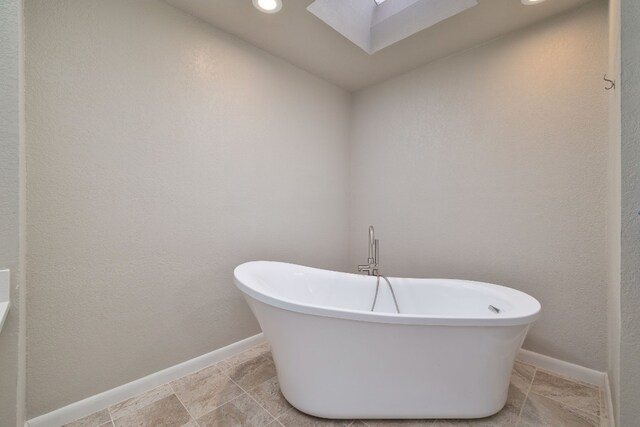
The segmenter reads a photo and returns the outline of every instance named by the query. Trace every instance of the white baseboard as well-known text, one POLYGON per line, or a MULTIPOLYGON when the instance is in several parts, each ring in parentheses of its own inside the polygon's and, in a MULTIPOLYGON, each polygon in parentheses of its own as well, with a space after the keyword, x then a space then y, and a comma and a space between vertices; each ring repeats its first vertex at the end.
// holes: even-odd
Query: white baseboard
POLYGON ((590 384, 600 387, 606 387, 606 373, 577 365, 537 353, 521 348, 516 359, 518 360, 555 373, 590 384))
MULTIPOLYGON (((25 427, 59 427, 65 424, 69 423, 161 385, 197 371, 261 343, 266 340, 261 332, 256 335, 203 355, 115 388, 71 404, 25 422, 25 427)), ((561 375, 601 387, 606 388, 609 408, 612 408, 610 392, 607 375, 601 372, 532 352, 521 348, 517 356, 518 360, 561 375)))
POLYGON ((594 370, 530 351, 521 348, 517 356, 517 360, 554 373, 589 384, 602 387, 605 391, 607 402, 609 426, 614 427, 615 423, 613 411, 612 396, 608 377, 607 373, 594 370))
POLYGON ((202 369, 224 359, 257 345, 265 341, 264 337, 261 333, 206 354, 184 362, 115 388, 95 395, 27 421, 25 427, 58 427, 84 417, 156 387, 202 369))

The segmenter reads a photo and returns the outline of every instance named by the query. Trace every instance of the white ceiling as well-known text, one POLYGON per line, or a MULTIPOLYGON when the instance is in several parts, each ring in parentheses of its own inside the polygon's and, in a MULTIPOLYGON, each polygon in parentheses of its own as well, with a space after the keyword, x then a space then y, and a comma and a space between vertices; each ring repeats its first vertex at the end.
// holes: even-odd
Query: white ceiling
POLYGON ((265 14, 254 8, 251 0, 164 0, 174 6, 316 75, 350 91, 354 91, 412 69, 436 59, 473 46, 571 9, 590 0, 547 0, 540 4, 529 6, 522 5, 520 0, 478 0, 478 5, 370 55, 351 42, 311 13, 305 10, 314 0, 283 0, 283 10, 274 14, 265 14))

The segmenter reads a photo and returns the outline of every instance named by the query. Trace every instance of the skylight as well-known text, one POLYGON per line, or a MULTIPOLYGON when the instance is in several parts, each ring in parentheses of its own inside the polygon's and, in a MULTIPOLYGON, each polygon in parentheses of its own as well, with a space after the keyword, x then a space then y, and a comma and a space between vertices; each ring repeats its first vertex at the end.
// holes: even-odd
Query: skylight
POLYGON ((395 0, 391 1, 383 0, 316 0, 308 6, 307 10, 319 18, 366 52, 372 54, 388 46, 477 5, 477 0, 395 0))

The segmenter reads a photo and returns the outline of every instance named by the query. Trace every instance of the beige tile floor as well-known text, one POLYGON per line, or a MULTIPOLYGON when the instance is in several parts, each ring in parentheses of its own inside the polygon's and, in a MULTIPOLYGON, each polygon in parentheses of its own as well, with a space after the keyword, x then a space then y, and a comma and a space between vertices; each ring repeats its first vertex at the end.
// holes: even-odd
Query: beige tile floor
POLYGON ((257 427, 261 426, 282 427, 350 426, 355 427, 410 427, 429 426, 433 427, 546 426, 552 427, 609 426, 604 391, 593 386, 557 376, 529 365, 516 362, 511 381, 507 403, 501 412, 491 417, 477 420, 327 420, 307 416, 290 406, 280 392, 274 364, 268 346, 263 344, 197 372, 163 385, 67 425, 75 427, 158 427, 162 426, 171 427, 257 427))

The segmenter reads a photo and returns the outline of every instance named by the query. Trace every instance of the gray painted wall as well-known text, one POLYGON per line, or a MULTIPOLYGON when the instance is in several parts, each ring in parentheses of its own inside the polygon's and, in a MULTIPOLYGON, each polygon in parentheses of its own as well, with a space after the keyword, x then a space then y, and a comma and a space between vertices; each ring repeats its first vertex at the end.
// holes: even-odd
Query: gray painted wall
POLYGON ((386 273, 428 277, 441 276, 484 280, 519 288, 541 299, 544 311, 525 346, 539 352, 601 370, 606 367, 607 283, 607 94, 602 91, 602 72, 607 66, 606 3, 598 1, 566 15, 427 66, 356 94, 350 110, 350 95, 259 50, 154 0, 27 0, 29 215, 29 417, 33 417, 246 337, 259 329, 229 277, 234 264, 251 259, 278 259, 324 267, 350 270, 366 256, 366 226, 376 224, 382 243, 382 261, 386 273), (347 187, 350 178, 353 197, 350 216, 347 187), (349 123, 353 132, 349 149, 349 123))
POLYGON ((640 340, 640 172, 640 3, 636 0, 621 0, 621 102, 622 124, 621 132, 622 150, 622 240, 621 321, 620 378, 620 426, 636 426, 640 417, 640 340))
POLYGON ((26 2, 28 213, 28 261, 29 303, 28 406, 30 418, 208 352, 259 332, 257 323, 232 282, 232 270, 238 263, 258 259, 282 260, 337 269, 347 268, 347 149, 350 94, 156 0, 30 0, 26 2))
POLYGON ((21 72, 22 2, 18 0, 0 0, 0 173, 0 269, 11 268, 11 305, 8 317, 0 334, 0 426, 24 426, 24 315, 24 292, 21 286, 21 214, 21 174, 22 168, 21 149, 21 72))
POLYGON ((538 298, 543 306, 542 318, 532 327, 524 348, 595 369, 606 370, 607 245, 606 232, 607 205, 608 95, 603 89, 602 75, 607 68, 607 3, 598 0, 567 14, 496 41, 428 65, 356 94, 354 102, 351 159, 352 197, 351 201, 350 256, 352 266, 366 259, 367 225, 374 224, 381 242, 382 269, 386 274, 416 277, 449 277, 487 281, 520 289, 538 298))
POLYGON ((620 292, 621 270, 621 136, 620 126, 621 122, 620 101, 620 0, 609 0, 609 58, 608 77, 617 81, 617 88, 608 92, 609 100, 609 123, 608 184, 608 211, 607 230, 609 263, 608 267, 607 322, 608 353, 607 368, 614 407, 612 411, 615 419, 618 419, 619 388, 620 380, 620 292))

